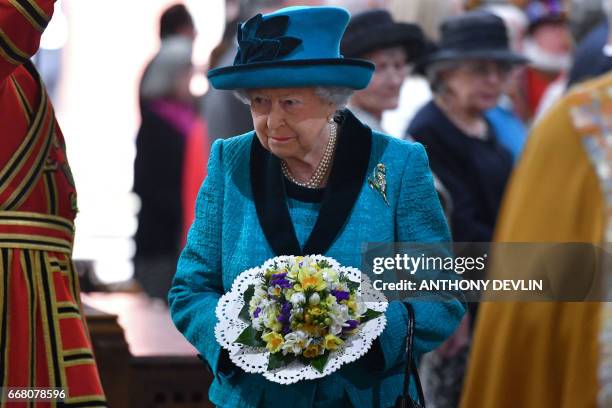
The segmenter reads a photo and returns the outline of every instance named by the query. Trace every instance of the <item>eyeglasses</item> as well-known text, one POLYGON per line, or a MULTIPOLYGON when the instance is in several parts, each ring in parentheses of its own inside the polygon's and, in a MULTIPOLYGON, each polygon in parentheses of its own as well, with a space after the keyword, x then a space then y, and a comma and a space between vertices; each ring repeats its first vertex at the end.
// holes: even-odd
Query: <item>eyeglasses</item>
POLYGON ((488 61, 465 61, 459 68, 475 76, 486 78, 494 74, 499 78, 503 80, 507 79, 507 78, 514 69, 514 65, 506 62, 488 61))

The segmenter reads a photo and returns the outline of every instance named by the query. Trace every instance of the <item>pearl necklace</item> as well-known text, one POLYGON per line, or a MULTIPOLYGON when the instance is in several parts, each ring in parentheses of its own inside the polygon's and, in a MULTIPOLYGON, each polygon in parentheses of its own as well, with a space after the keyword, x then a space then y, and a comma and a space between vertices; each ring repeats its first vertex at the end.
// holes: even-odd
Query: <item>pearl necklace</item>
POLYGON ((310 179, 306 182, 301 182, 295 179, 291 173, 285 161, 281 160, 281 168, 284 176, 293 183, 303 187, 313 189, 320 188, 324 178, 328 171, 336 145, 337 132, 336 123, 332 124, 331 123, 330 136, 322 158, 310 179))

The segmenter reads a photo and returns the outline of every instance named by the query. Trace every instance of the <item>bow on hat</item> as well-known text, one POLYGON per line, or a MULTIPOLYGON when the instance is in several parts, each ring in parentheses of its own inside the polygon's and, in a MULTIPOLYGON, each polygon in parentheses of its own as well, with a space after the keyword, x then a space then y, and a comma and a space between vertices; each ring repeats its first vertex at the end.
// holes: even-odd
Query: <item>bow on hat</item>
POLYGON ((237 36, 239 46, 239 50, 234 61, 234 65, 240 65, 255 62, 270 61, 283 56, 287 55, 303 42, 301 39, 284 35, 288 29, 289 17, 285 15, 276 16, 263 20, 262 14, 257 14, 242 25, 239 25, 237 36))

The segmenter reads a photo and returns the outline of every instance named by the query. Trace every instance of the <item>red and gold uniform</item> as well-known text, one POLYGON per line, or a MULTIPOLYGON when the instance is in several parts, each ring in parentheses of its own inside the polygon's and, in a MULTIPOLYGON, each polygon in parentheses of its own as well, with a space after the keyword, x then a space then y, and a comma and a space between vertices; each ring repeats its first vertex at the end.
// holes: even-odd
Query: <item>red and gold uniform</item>
POLYGON ((76 193, 65 151, 64 139, 55 118, 54 111, 41 79, 28 58, 38 50, 41 35, 52 15, 54 0, 0 0, 0 387, 56 387, 66 389, 67 397, 63 402, 10 403, 15 407, 102 407, 106 404, 80 303, 78 279, 71 258, 74 230, 73 221, 76 214, 76 193))

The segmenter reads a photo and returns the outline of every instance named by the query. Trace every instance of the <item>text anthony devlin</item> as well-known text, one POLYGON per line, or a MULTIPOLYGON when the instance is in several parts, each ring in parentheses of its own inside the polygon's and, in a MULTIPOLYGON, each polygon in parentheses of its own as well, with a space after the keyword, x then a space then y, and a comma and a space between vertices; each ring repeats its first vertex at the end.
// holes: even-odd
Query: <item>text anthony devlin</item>
POLYGON ((463 279, 461 280, 424 280, 420 282, 418 290, 423 291, 485 291, 489 290, 498 291, 543 291, 543 280, 471 280, 463 279))

